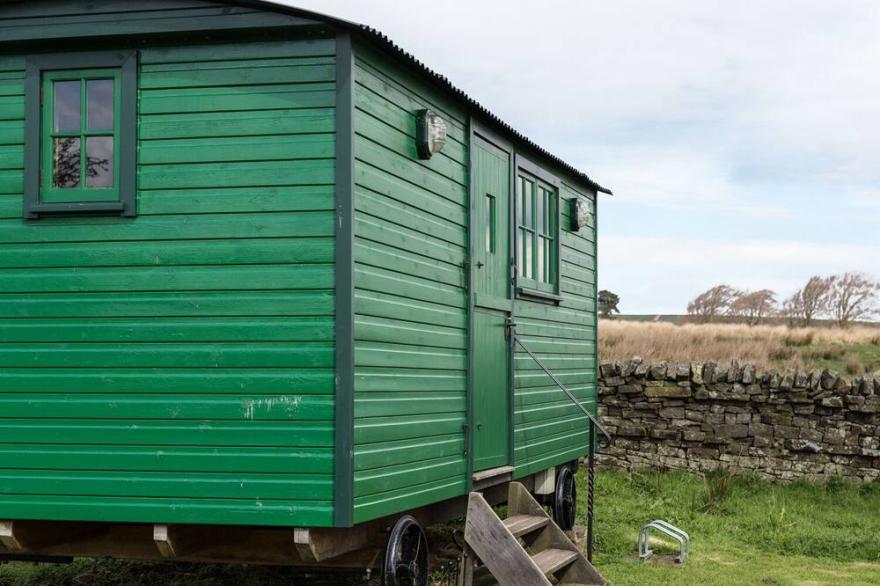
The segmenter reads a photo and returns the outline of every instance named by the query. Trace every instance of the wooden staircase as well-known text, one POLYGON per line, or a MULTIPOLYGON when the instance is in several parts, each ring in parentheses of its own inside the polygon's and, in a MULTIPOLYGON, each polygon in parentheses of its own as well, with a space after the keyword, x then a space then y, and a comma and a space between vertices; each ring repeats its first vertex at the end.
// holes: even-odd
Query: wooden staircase
POLYGON ((608 584, 521 483, 511 482, 509 486, 508 517, 501 520, 479 492, 470 493, 465 529, 466 556, 459 582, 463 586, 498 584, 505 586, 534 586, 558 584, 572 586, 603 585, 608 584))

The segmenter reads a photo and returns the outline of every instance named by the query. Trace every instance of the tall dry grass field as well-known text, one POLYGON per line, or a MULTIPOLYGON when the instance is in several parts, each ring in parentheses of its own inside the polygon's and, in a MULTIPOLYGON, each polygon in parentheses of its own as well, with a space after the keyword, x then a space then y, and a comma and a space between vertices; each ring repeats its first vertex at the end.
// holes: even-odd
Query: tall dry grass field
POLYGON ((785 326, 750 326, 735 324, 676 324, 660 322, 645 322, 601 320, 599 328, 599 353, 601 361, 619 361, 638 356, 647 361, 700 362, 704 361, 752 363, 761 368, 777 367, 814 368, 831 368, 854 375, 877 370, 880 366, 880 329, 864 326, 846 329, 828 328, 789 328, 785 326))

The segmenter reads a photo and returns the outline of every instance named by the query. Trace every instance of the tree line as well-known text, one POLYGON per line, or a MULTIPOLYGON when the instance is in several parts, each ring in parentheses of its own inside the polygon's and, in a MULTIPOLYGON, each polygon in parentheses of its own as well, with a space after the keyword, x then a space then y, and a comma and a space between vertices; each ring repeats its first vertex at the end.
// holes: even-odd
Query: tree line
POLYGON ((856 272, 848 272, 840 275, 810 277, 806 284, 785 300, 779 301, 775 292, 768 289, 753 291, 736 289, 728 285, 717 285, 702 293, 689 303, 687 313, 699 322, 708 323, 722 317, 731 317, 740 319, 751 325, 756 325, 769 317, 783 317, 792 325, 807 327, 820 319, 830 319, 842 327, 848 327, 855 322, 872 319, 880 314, 877 302, 880 291, 880 283, 864 274, 856 272))

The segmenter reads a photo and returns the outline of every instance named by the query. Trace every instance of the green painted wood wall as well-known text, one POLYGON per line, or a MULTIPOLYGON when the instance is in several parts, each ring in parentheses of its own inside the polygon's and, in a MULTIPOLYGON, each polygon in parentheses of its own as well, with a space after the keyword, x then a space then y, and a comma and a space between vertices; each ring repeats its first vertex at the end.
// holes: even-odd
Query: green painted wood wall
MULTIPOLYGON (((361 46, 356 51, 356 157, 355 300, 356 322, 355 433, 355 521, 362 521, 465 494, 468 486, 465 426, 467 422, 467 295, 463 264, 468 255, 468 179, 469 169, 467 113, 420 78, 361 46), (417 160, 414 113, 424 107, 440 112, 450 126, 450 140, 442 152, 427 162, 417 160)), ((515 309, 519 334, 589 408, 595 410, 595 225, 572 234, 566 200, 580 196, 595 204, 595 193, 570 183, 562 186, 562 302, 558 307, 518 300, 515 309)), ((514 455, 517 476, 524 476, 587 454, 587 424, 583 416, 523 352, 515 354, 514 455)))
POLYGON ((468 156, 467 113, 445 99, 425 82, 362 46, 356 47, 355 88, 356 221, 355 226, 355 396, 354 521, 362 521, 465 494, 467 466, 465 452, 467 341, 467 299, 462 264, 467 256, 468 156), (449 125, 450 139, 443 152, 428 161, 418 161, 415 139, 415 112, 428 106, 442 113, 449 125))
MULTIPOLYGON (((581 197, 589 202, 595 212, 595 193, 564 182, 560 188, 561 214, 561 302, 557 307, 518 299, 515 304, 517 331, 522 340, 592 413, 596 412, 595 304, 596 262, 596 221, 594 212, 589 226, 573 232, 569 229, 571 221, 568 200, 581 197)), ((524 476, 586 455, 589 446, 588 423, 584 415, 521 348, 517 347, 514 357, 515 368, 514 397, 514 462, 517 476, 524 476)))
POLYGON ((324 526, 333 524, 334 372, 334 165, 335 41, 328 39, 143 48, 140 52, 138 217, 134 219, 69 217, 22 221, 23 57, 0 56, 0 518, 324 526))

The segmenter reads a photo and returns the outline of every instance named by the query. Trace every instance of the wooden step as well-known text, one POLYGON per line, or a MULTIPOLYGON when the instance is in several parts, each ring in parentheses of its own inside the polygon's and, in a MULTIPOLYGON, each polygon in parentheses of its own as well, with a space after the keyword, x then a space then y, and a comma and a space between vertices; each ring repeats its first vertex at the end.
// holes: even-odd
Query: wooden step
POLYGON ((528 515, 514 515, 504 520, 503 523, 512 534, 517 537, 527 534, 544 527, 549 523, 548 517, 543 517, 528 515))
POLYGON ((547 549, 531 557, 543 573, 548 576, 573 562, 578 558, 579 554, 575 551, 556 549, 547 549))

